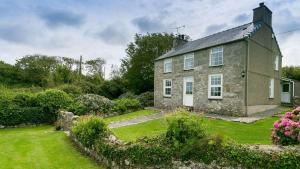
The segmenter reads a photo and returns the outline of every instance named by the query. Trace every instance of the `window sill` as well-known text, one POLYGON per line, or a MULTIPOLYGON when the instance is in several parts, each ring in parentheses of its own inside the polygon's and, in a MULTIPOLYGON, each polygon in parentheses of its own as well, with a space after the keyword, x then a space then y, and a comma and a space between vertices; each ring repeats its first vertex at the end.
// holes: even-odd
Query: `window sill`
POLYGON ((221 65, 209 65, 209 67, 221 67, 225 65, 223 64, 219 64, 221 65))
POLYGON ((168 74, 172 73, 172 71, 170 72, 164 72, 164 74, 168 74))
POLYGON ((168 96, 164 95, 163 98, 171 98, 171 96, 168 96))
POLYGON ((195 68, 192 68, 188 69, 182 69, 185 71, 195 70, 193 69, 195 68))
POLYGON ((222 100, 224 98, 220 97, 208 97, 209 100, 222 100))

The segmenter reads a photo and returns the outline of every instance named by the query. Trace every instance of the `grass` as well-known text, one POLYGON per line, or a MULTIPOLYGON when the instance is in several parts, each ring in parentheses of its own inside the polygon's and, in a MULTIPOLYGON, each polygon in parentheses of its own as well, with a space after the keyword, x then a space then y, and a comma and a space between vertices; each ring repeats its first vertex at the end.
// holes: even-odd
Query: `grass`
POLYGON ((116 116, 105 118, 105 122, 108 123, 120 121, 128 120, 136 118, 140 116, 142 116, 154 114, 160 112, 157 110, 152 110, 148 109, 150 110, 142 110, 138 111, 125 114, 117 116, 116 116))
POLYGON ((120 139, 128 142, 129 141, 134 141, 138 138, 146 136, 148 137, 152 137, 156 136, 165 132, 167 128, 167 125, 164 119, 157 119, 159 120, 155 120, 147 122, 129 126, 111 129, 116 136, 120 139))
MULTIPOLYGON (((205 118, 204 122, 207 129, 208 133, 213 134, 218 134, 222 135, 226 138, 232 139, 239 143, 246 144, 271 144, 270 136, 271 134, 271 129, 275 120, 279 119, 276 117, 271 117, 255 122, 256 123, 247 124, 214 119, 205 118)), ((151 137, 158 136, 156 135, 163 134, 167 129, 167 124, 165 119, 159 119, 135 125, 118 128, 112 130, 119 139, 126 141, 134 141, 138 138, 146 136, 151 137)))
POLYGON ((0 168, 7 169, 38 169, 36 168, 45 169, 83 169, 81 168, 90 169, 95 169, 100 167, 90 159, 85 156, 81 155, 73 146, 67 137, 63 132, 58 131, 54 131, 53 126, 40 126, 38 127, 31 127, 12 129, 0 129, 0 168))

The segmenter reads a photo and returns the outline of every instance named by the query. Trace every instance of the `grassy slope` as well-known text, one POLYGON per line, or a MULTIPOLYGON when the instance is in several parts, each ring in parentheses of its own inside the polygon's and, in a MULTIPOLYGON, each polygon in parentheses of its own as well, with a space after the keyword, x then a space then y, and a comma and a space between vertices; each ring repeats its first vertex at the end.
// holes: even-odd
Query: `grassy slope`
POLYGON ((105 120, 107 123, 121 121, 133 119, 137 117, 142 116, 154 114, 160 112, 157 110, 142 110, 134 112, 133 112, 117 116, 116 116, 105 118, 105 120))
POLYGON ((0 168, 7 169, 7 168, 20 169, 34 169, 38 168, 43 169, 83 169, 81 168, 89 169, 100 168, 93 161, 86 157, 80 154, 72 145, 68 139, 63 132, 58 132, 53 130, 53 127, 49 126, 42 126, 38 127, 33 127, 13 129, 0 129, 0 168))
MULTIPOLYGON (((271 130, 273 123, 279 118, 273 117, 269 118, 262 120, 258 121, 255 123, 250 124, 246 124, 235 122, 230 122, 221 120, 211 119, 205 119, 204 122, 209 133, 220 134, 224 136, 232 139, 239 143, 248 144, 270 144, 271 142, 270 138, 271 130)), ((160 120, 155 120, 148 122, 140 124, 129 126, 113 129, 113 132, 121 139, 125 141, 133 141, 140 137, 146 136, 151 137, 160 134, 164 133, 166 131, 167 127, 166 121, 163 119, 158 119, 160 120)))

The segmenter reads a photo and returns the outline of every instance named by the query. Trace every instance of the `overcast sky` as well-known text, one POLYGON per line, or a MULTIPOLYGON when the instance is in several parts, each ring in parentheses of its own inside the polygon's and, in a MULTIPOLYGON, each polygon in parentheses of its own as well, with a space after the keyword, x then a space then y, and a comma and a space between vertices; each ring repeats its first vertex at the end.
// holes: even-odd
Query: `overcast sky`
MULTIPOLYGON (((252 21, 252 9, 258 6, 261 1, 251 0, 245 0, 241 1, 233 0, 0 0, 0 60, 14 64, 16 59, 28 54, 42 54, 54 56, 63 56, 77 58, 81 55, 83 55, 84 60, 100 57, 104 58, 108 64, 119 64, 121 58, 125 57, 125 50, 128 43, 132 41, 135 33, 162 32, 176 33, 174 27, 185 25, 185 29, 180 29, 180 33, 188 34, 194 40, 210 34, 247 23, 252 21)), ((300 0, 266 0, 265 3, 273 12, 273 28, 277 36, 281 50, 284 56, 283 61, 283 65, 300 65, 300 30, 282 34, 280 33, 300 28, 300 0)))

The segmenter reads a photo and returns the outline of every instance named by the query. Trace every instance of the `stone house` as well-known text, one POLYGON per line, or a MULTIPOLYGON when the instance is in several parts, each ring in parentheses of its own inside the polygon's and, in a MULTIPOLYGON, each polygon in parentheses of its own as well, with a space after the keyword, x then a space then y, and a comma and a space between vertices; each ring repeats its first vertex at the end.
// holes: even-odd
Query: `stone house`
POLYGON ((272 12, 261 2, 258 8, 253 9, 253 21, 249 23, 230 29, 199 39, 192 41, 187 41, 183 35, 179 35, 174 41, 173 49, 159 57, 155 60, 154 87, 154 103, 156 107, 165 108, 172 108, 184 106, 190 107, 197 111, 201 111, 222 114, 240 116, 244 116, 263 111, 276 108, 281 102, 280 90, 281 86, 280 80, 281 72, 282 55, 272 27, 272 12))

